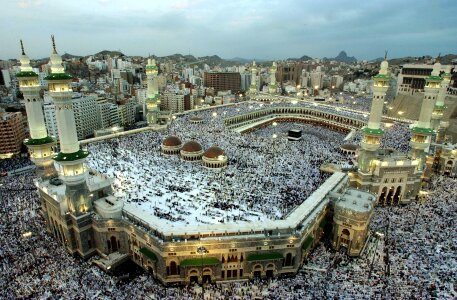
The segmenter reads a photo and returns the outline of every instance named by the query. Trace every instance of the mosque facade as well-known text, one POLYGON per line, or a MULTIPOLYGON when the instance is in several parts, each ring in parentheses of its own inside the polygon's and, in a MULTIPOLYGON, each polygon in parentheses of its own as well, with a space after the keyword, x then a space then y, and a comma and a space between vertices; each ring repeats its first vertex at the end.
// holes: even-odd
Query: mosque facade
MULTIPOLYGON (((297 119, 347 131, 363 127, 366 135, 361 146, 365 154, 360 155, 358 173, 351 178, 345 172, 335 172, 305 201, 293 210, 285 219, 246 224, 219 224, 200 226, 189 225, 185 228, 162 228, 146 222, 131 212, 125 210, 123 202, 113 195, 110 179, 86 166, 84 162, 89 153, 80 149, 76 134, 74 115, 71 103, 71 76, 65 74, 61 58, 57 53, 53 37, 53 51, 51 57, 51 73, 47 78, 50 94, 56 106, 56 116, 60 139, 60 153, 51 153, 55 141, 47 135, 41 105, 33 104, 40 101, 35 74, 30 70, 29 61, 24 52, 21 59, 20 87, 25 96, 29 127, 37 129, 26 142, 38 171, 36 183, 48 231, 72 254, 87 258, 94 255, 100 255, 97 265, 108 271, 129 258, 165 284, 181 284, 194 281, 203 282, 278 276, 296 273, 313 247, 326 232, 332 232, 332 244, 337 249, 346 248, 349 255, 358 255, 364 245, 373 208, 378 199, 376 191, 383 184, 377 178, 399 178, 402 169, 410 171, 404 177, 405 190, 412 190, 411 195, 399 197, 401 203, 403 198, 412 198, 415 189, 410 185, 414 174, 419 179, 418 166, 412 163, 400 165, 397 160, 392 168, 380 158, 379 143, 383 131, 379 128, 383 99, 386 90, 385 81, 387 69, 386 61, 382 65, 379 80, 375 79, 376 100, 368 123, 315 109, 277 107, 225 119, 226 126, 244 132, 248 127, 278 119, 285 121, 297 119), (350 183, 358 182, 356 188, 350 188, 350 183), (367 180, 369 175, 376 179, 367 180)), ((171 137, 163 142, 161 150, 164 155, 180 155, 183 160, 201 163, 208 168, 224 168, 228 162, 224 150, 217 147, 208 148, 206 152, 197 141, 188 141, 183 144, 177 137, 171 137)), ((257 94, 254 64, 252 93, 257 94)))

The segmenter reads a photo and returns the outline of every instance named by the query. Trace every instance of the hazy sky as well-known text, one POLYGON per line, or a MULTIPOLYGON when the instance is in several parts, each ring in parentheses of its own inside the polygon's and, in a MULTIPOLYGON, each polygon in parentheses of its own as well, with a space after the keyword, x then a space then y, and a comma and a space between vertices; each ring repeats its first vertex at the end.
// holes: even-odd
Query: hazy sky
POLYGON ((48 57, 51 51, 50 35, 55 34, 59 54, 68 53, 79 55, 89 55, 106 49, 119 50, 128 55, 146 55, 150 53, 160 56, 178 53, 200 56, 216 54, 224 58, 238 57, 264 59, 277 59, 307 55, 314 57, 335 57, 341 49, 359 59, 370 59, 383 56, 384 49, 388 49, 390 57, 429 55, 457 53, 457 0, 364 0, 356 1, 334 0, 273 0, 269 1, 249 0, 81 0, 74 1, 59 0, 0 0, 0 59, 19 57, 19 39, 23 38, 27 53, 32 58, 48 57))

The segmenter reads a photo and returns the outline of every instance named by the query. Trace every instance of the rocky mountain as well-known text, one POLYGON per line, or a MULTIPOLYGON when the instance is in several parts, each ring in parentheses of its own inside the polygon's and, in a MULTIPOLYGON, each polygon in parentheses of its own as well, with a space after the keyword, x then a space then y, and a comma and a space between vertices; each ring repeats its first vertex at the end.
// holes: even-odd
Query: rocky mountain
POLYGON ((81 58, 82 56, 73 55, 68 53, 66 53, 62 55, 62 59, 65 60, 77 58, 81 58))
POLYGON ((303 57, 297 58, 287 58, 287 60, 294 61, 301 61, 312 60, 313 58, 309 56, 305 55, 301 56, 303 57))
POLYGON ((358 60, 354 57, 349 57, 345 51, 343 50, 334 58, 332 59, 339 62, 352 63, 358 62, 356 61, 358 60))
POLYGON ((98 58, 99 57, 108 56, 113 57, 118 56, 118 57, 122 56, 126 56, 122 53, 123 52, 117 51, 104 50, 99 52, 95 54, 94 53, 94 57, 98 58))

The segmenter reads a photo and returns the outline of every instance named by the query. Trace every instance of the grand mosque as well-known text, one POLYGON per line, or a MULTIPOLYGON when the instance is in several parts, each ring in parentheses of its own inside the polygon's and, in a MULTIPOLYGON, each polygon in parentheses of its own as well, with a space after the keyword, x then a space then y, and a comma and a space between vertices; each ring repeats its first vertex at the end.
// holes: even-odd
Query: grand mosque
MULTIPOLYGON (((373 99, 369 116, 303 101, 280 100, 275 81, 276 64, 269 68, 271 75, 269 94, 260 94, 256 79, 257 73, 255 62, 252 67, 251 100, 247 103, 236 104, 219 109, 215 107, 178 115, 172 123, 177 129, 167 134, 153 154, 161 168, 183 164, 189 165, 189 174, 181 174, 184 181, 191 173, 199 175, 203 181, 217 173, 236 177, 232 164, 236 158, 219 145, 205 148, 199 141, 205 139, 206 132, 197 130, 192 139, 181 140, 179 129, 184 130, 190 126, 204 126, 206 122, 221 122, 221 137, 227 131, 241 139, 261 128, 291 122, 310 124, 346 135, 358 133, 363 135, 359 146, 346 151, 356 153, 353 165, 332 170, 308 196, 284 208, 270 208, 269 213, 249 213, 249 206, 240 201, 235 205, 227 199, 239 195, 235 188, 228 193, 211 194, 212 182, 186 186, 185 181, 169 199, 159 185, 156 192, 140 193, 147 185, 127 189, 129 183, 122 169, 113 171, 117 176, 116 181, 100 169, 87 166, 91 157, 90 148, 78 142, 72 103, 71 75, 66 74, 52 37, 51 73, 46 77, 49 93, 56 108, 56 117, 60 140, 57 148, 56 140, 47 133, 43 112, 38 75, 34 73, 23 48, 20 58, 21 70, 17 75, 24 98, 31 137, 24 142, 37 169, 36 187, 40 197, 47 230, 65 247, 69 254, 87 258, 98 254, 97 265, 109 272, 127 260, 131 260, 165 284, 183 284, 191 282, 209 282, 260 277, 271 277, 296 273, 314 247, 326 233, 330 237, 332 246, 337 250, 344 249, 349 256, 358 256, 363 251, 368 233, 368 227, 376 205, 406 205, 416 198, 436 156, 429 151, 431 145, 442 142, 447 123, 442 121, 446 85, 449 81, 449 74, 440 75, 440 64, 435 62, 432 75, 427 78, 419 121, 409 125, 411 136, 409 153, 381 147, 384 133, 384 123, 394 122, 382 114, 389 82, 389 67, 386 59, 381 64, 379 74, 373 77, 373 99), (232 217, 220 222, 216 213, 206 219, 195 217, 193 210, 208 214, 205 208, 215 197, 219 208, 230 203, 230 210, 243 209, 244 217, 232 217), (172 216, 160 209, 166 201, 176 201, 185 189, 189 210, 172 216)), ((160 117, 158 106, 160 97, 155 80, 157 69, 155 61, 149 58, 146 69, 148 83, 146 109, 146 117, 149 125, 143 132, 162 130, 154 125, 160 117)), ((442 172, 455 172, 446 166, 448 150, 444 146, 442 150, 444 162, 442 172)), ((275 161, 259 160, 260 167, 274 168, 275 161)), ((273 160, 277 140, 271 139, 271 146, 273 160)), ((240 186, 240 191, 254 187, 240 186)), ((107 136, 107 140, 124 138, 107 136)), ((117 158, 111 157, 113 168, 117 158)), ((183 206, 176 202, 177 211, 183 206)), ((144 167, 137 164, 137 170, 144 167)), ((128 178, 136 178, 134 173, 128 178)))

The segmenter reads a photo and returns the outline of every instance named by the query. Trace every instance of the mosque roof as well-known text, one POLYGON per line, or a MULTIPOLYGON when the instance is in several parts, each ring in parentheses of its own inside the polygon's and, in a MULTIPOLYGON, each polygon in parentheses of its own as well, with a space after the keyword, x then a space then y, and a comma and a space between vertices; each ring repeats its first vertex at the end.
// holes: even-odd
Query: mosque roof
POLYGON ((174 136, 169 136, 161 143, 165 146, 178 146, 182 144, 181 140, 178 137, 174 136))
POLYGON ((204 157, 209 158, 216 158, 222 155, 225 155, 224 151, 220 148, 216 146, 211 146, 213 147, 208 148, 203 155, 204 157))
POLYGON ((185 143, 182 148, 182 151, 191 152, 197 152, 202 151, 202 147, 198 142, 194 141, 189 141, 185 143))
POLYGON ((340 146, 341 149, 349 151, 354 151, 358 149, 358 145, 352 144, 344 144, 340 146))

